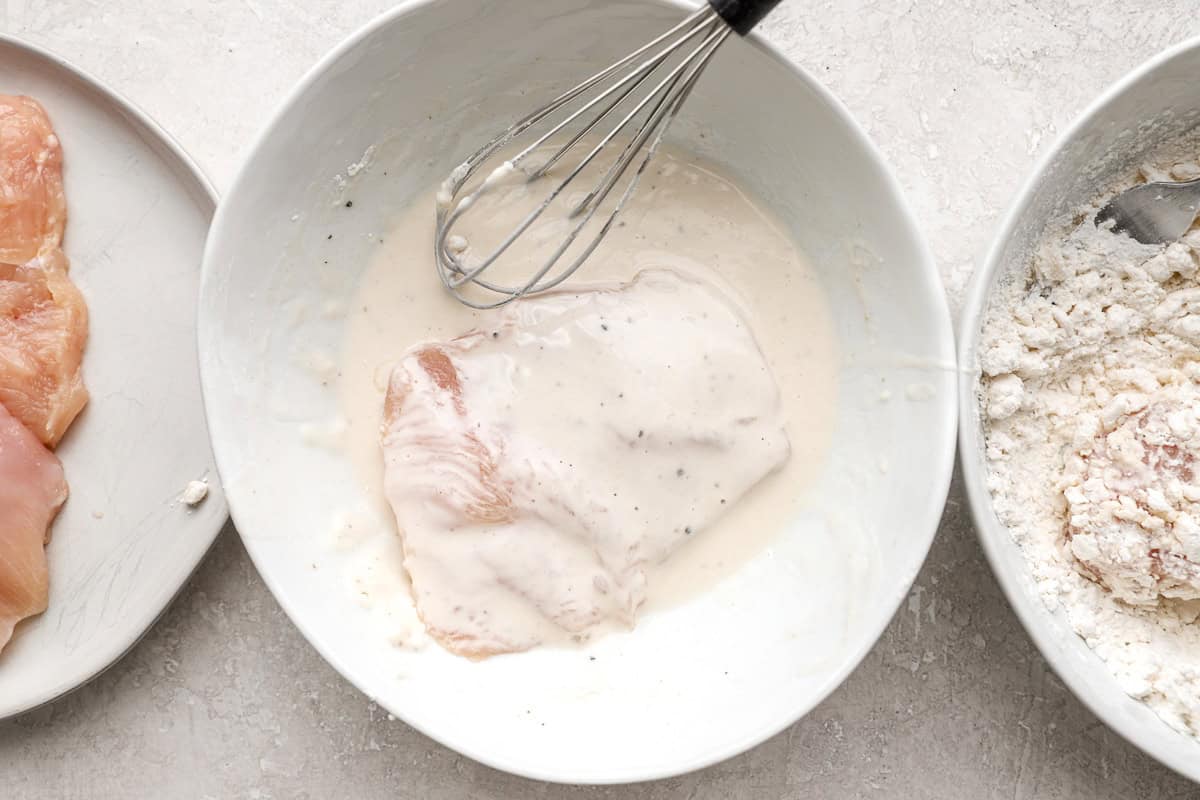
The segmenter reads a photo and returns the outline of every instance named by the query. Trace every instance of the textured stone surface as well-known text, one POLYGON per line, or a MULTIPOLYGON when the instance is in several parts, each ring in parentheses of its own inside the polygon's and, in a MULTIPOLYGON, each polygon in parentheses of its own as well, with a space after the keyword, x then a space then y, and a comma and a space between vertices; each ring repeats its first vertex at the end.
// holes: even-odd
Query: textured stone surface
MULTIPOLYGON (((534 783, 494 772, 435 744, 370 704, 321 660, 280 613, 230 528, 163 620, 133 652, 92 685, 45 709, 0 725, 0 797, 359 798, 812 798, 1187 798, 1200 796, 1199 788, 1172 774, 1119 739, 1076 701, 1041 660, 1000 594, 977 545, 961 491, 954 487, 928 566, 885 635, 851 679, 807 719, 743 756, 690 776, 631 788, 569 788, 534 783)), ((927 231, 955 309, 1003 209, 1038 154, 1103 87, 1155 52, 1200 30, 1200 19, 1191 0, 837 0, 788 0, 766 24, 766 35, 831 86, 889 156, 927 231)), ((52 48, 118 88, 172 131, 222 188, 274 103, 325 50, 390 3, 377 0, 0 0, 0 29, 52 48)))

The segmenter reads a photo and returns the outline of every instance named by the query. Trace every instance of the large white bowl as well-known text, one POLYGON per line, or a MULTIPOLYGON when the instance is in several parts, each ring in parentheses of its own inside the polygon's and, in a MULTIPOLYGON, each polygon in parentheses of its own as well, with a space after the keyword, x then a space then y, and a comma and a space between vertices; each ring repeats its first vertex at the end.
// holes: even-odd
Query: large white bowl
POLYGON ((1113 729, 1155 758, 1193 780, 1200 781, 1200 744, 1168 727, 1147 706, 1126 696, 1099 657, 1075 633, 1061 610, 1051 613, 1042 602, 1019 546, 995 515, 986 483, 986 468, 980 410, 977 398, 980 375, 978 351, 982 320, 993 286, 1010 270, 1028 270, 1031 253, 1046 232, 1049 222, 1093 199, 1097 192, 1128 172, 1151 150, 1200 123, 1200 38, 1171 49, 1143 65, 1106 92, 1063 135, 1040 162, 1003 223, 983 267, 973 276, 961 324, 960 353, 964 369, 960 378, 961 448, 964 476, 979 535, 993 569, 1010 602, 1044 657, 1075 694, 1113 729))
POLYGON ((299 363, 312 350, 337 353, 342 326, 314 312, 351 296, 382 231, 412 197, 441 180, 476 144, 529 108, 681 18, 682 7, 662 2, 619 0, 454 1, 405 3, 350 38, 307 75, 258 140, 214 220, 205 258, 200 327, 202 373, 215 453, 235 520, 253 560, 284 609, 324 657, 366 694, 411 725, 463 753, 504 770, 544 779, 577 782, 631 782, 693 770, 746 749, 792 723, 835 689, 871 647, 904 597, 927 552, 948 490, 956 424, 953 341, 939 278, 911 216, 878 152, 828 91, 759 42, 731 41, 705 77, 674 132, 681 143, 724 165, 773 208, 817 267, 833 307, 841 352, 840 407, 832 452, 818 483, 808 489, 809 510, 739 572, 684 606, 647 616, 632 633, 604 637, 584 650, 543 650, 471 663, 434 648, 407 654, 373 634, 345 584, 346 555, 329 547, 333 515, 364 503, 357 479, 346 459, 303 443, 299 426, 336 416, 338 398, 299 363), (820 559, 803 557, 815 536, 823 543, 820 559))

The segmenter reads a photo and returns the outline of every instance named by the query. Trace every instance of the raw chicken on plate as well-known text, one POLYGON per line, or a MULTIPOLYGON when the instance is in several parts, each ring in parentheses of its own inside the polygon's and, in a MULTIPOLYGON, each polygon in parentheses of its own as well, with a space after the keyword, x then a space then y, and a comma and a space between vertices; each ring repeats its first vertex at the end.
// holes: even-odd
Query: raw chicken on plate
POLYGON ((88 325, 85 300, 68 275, 68 261, 61 248, 66 215, 61 145, 42 106, 30 97, 0 95, 0 649, 8 642, 17 623, 47 609, 49 578, 44 546, 49 537, 49 526, 68 495, 60 460, 48 449, 56 445, 89 399, 80 372, 88 325))

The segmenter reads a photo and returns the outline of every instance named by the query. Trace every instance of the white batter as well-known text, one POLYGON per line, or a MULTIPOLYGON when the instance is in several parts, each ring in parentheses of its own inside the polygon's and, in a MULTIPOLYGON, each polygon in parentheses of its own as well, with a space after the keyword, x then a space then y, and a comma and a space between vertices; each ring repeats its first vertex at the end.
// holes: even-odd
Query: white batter
MULTIPOLYGON (((627 281, 644 269, 665 268, 717 284, 740 305, 780 387, 782 412, 793 453, 783 466, 649 576, 647 610, 678 602, 713 583, 762 550, 800 509, 804 487, 821 470, 835 417, 837 358, 828 307, 818 281, 781 228, 728 180, 677 153, 661 152, 621 220, 574 281, 627 281)), ((382 496, 382 459, 378 440, 384 393, 394 366, 409 347, 425 340, 448 339, 475 328, 486 328, 498 312, 474 312, 445 294, 433 268, 433 195, 432 191, 398 220, 378 259, 368 268, 348 316, 340 384, 348 450, 363 476, 363 490, 377 505, 382 519, 391 517, 382 496)), ((513 219, 483 216, 493 230, 480 231, 477 215, 468 234, 475 245, 508 229, 513 219)), ((556 221, 550 219, 540 241, 554 238, 556 221)), ((534 235, 527 246, 536 247, 540 239, 534 235)))

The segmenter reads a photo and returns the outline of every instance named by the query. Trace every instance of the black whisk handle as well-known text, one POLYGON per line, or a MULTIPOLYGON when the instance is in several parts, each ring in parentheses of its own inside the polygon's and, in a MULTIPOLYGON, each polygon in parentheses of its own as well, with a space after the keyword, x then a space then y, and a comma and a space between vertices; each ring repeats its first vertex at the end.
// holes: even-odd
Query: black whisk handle
POLYGON ((728 25, 736 32, 742 36, 748 33, 782 0, 709 0, 710 4, 728 25))

